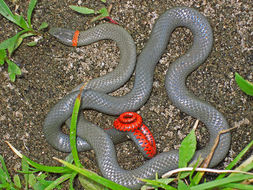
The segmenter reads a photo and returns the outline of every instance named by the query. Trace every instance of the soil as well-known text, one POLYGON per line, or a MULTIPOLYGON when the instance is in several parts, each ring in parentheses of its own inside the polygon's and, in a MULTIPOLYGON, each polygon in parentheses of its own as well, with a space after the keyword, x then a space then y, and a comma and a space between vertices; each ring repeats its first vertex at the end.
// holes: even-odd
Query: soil
MULTIPOLYGON (((46 142, 42 129, 44 119, 51 108, 63 97, 77 85, 90 79, 104 75, 115 68, 119 60, 119 50, 114 42, 106 40, 95 43, 88 46, 78 48, 68 47, 58 42, 45 29, 43 37, 35 47, 29 47, 25 44, 34 38, 26 39, 14 54, 12 59, 22 68, 22 75, 17 77, 16 82, 10 82, 6 64, 0 68, 0 123, 2 139, 0 143, 0 153, 4 158, 11 175, 21 168, 21 161, 11 150, 4 141, 9 141, 12 145, 34 161, 48 165, 59 165, 52 157, 65 158, 68 154, 57 151, 46 142)), ((188 77, 187 84, 190 90, 197 96, 215 106, 226 118, 231 127, 240 126, 232 132, 232 141, 230 150, 227 156, 217 168, 224 168, 253 138, 253 97, 248 96, 239 89, 234 79, 235 72, 237 72, 249 81, 253 81, 252 24, 253 13, 251 1, 235 1, 231 2, 225 1, 210 2, 206 1, 187 1, 179 0, 155 1, 151 0, 123 1, 112 0, 105 6, 112 5, 111 17, 115 20, 131 34, 136 44, 138 53, 140 53, 146 42, 156 19, 167 9, 177 6, 187 6, 195 8, 207 17, 213 29, 214 37, 214 45, 211 53, 206 61, 188 77)), ((195 119, 177 109, 168 98, 164 86, 164 75, 170 63, 185 53, 190 46, 193 38, 190 30, 183 28, 178 28, 173 33, 167 48, 155 70, 154 87, 151 95, 148 101, 139 111, 145 123, 151 130, 157 143, 158 152, 167 151, 173 149, 178 149, 181 141, 190 131, 194 123, 195 119)), ((86 6, 92 8, 101 6, 100 1, 40 0, 36 6, 32 21, 34 28, 38 28, 41 23, 45 21, 50 27, 54 26, 84 30, 106 21, 98 21, 94 23, 88 23, 93 16, 85 16, 70 10, 68 6, 72 4, 86 6)), ((126 169, 132 169, 141 165, 145 160, 130 140, 129 141, 116 146, 117 154, 120 165, 126 169)), ((89 110, 84 112, 87 119, 103 127, 111 127, 115 117, 89 110)), ((0 15, 0 42, 16 34, 19 28, 0 15)), ((96 164, 94 152, 92 151, 79 154, 85 167, 99 173, 99 169, 96 164)), ((29 1, 21 0, 14 3, 7 2, 10 8, 17 13, 25 14, 29 1)), ((203 147, 208 140, 208 132, 202 123, 197 129, 198 141, 198 147, 203 147)), ((130 91, 134 80, 133 76, 128 83, 120 89, 113 93, 113 95, 122 95, 130 91)), ((253 154, 251 149, 244 159, 253 154)))

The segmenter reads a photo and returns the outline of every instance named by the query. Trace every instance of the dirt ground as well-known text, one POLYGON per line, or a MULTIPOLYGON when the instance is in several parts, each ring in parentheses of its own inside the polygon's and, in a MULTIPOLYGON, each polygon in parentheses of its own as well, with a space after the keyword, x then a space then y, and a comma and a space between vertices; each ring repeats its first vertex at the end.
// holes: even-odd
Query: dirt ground
MULTIPOLYGON (((0 154, 3 155, 11 174, 20 169, 20 160, 8 147, 4 141, 8 141, 24 154, 35 161, 49 165, 59 164, 51 157, 65 158, 67 154, 57 151, 46 142, 42 129, 43 122, 50 109, 63 97, 77 85, 90 79, 104 75, 115 68, 119 60, 119 51, 115 43, 107 40, 98 42, 85 47, 76 48, 68 47, 59 43, 45 31, 44 38, 34 47, 29 47, 25 45, 29 40, 25 41, 13 56, 13 60, 19 65, 23 73, 13 84, 8 78, 7 65, 0 67, 0 129, 2 138, 0 142, 0 154)), ((252 24, 253 13, 251 4, 249 0, 241 1, 187 1, 179 0, 155 1, 151 0, 123 1, 113 0, 109 2, 113 5, 111 16, 115 20, 131 34, 136 44, 138 53, 140 53, 149 36, 152 27, 157 17, 167 9, 177 6, 187 6, 195 8, 207 17, 213 29, 214 37, 214 45, 211 53, 206 61, 194 72, 188 77, 187 84, 194 94, 214 105, 227 119, 231 127, 238 126, 240 127, 232 132, 232 143, 228 155, 218 167, 225 167, 253 138, 253 98, 241 92, 234 80, 234 73, 238 72, 248 80, 253 81, 252 24)), ((157 143, 158 152, 167 151, 173 149, 178 149, 181 141, 187 135, 194 123, 195 119, 183 113, 174 106, 167 97, 164 86, 164 75, 169 65, 189 48, 193 38, 191 32, 184 28, 178 28, 173 33, 168 48, 161 59, 155 71, 154 87, 150 98, 140 111, 146 125, 150 127, 157 143)), ((93 16, 84 16, 69 9, 68 5, 72 4, 86 6, 93 8, 101 5, 99 1, 42 0, 37 4, 33 17, 33 24, 36 29, 43 21, 50 23, 48 27, 55 26, 83 30, 94 26, 103 20, 90 25, 87 21, 93 16)), ((132 169, 141 165, 145 160, 130 141, 116 146, 120 165, 126 169, 132 169)), ((111 127, 115 118, 95 111, 85 111, 86 118, 103 127, 111 127)), ((15 34, 20 28, 0 16, 0 42, 15 34)), ((93 151, 79 154, 85 167, 99 173, 93 151)), ((20 0, 16 4, 6 1, 12 10, 16 9, 16 13, 25 13, 28 6, 28 1, 20 0)), ((204 126, 200 124, 198 132, 198 146, 202 147, 208 140, 208 132, 204 126)), ((126 85, 112 94, 121 95, 130 91, 134 77, 126 85)), ((245 159, 252 154, 252 150, 243 158, 245 159)))

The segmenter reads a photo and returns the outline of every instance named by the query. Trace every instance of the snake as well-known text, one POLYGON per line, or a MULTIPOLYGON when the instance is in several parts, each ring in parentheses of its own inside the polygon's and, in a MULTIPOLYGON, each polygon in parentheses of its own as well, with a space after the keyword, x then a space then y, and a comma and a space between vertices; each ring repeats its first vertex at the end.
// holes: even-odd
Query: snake
MULTIPOLYGON (((211 51, 213 44, 213 36, 212 29, 207 19, 195 9, 186 7, 176 7, 169 9, 159 16, 152 29, 150 36, 141 53, 136 57, 136 51, 134 41, 126 30, 117 25, 107 23, 98 25, 96 27, 80 32, 77 46, 87 45, 94 42, 107 39, 115 41, 120 51, 120 60, 118 66, 111 72, 101 77, 93 79, 86 85, 81 95, 82 99, 81 106, 82 110, 92 109, 102 113, 116 116, 128 111, 136 111, 145 104, 151 93, 153 84, 154 70, 162 55, 166 49, 172 32, 178 27, 186 27, 193 33, 193 42, 188 51, 169 65, 165 78, 165 86, 168 97, 175 106, 183 112, 201 121, 207 127, 209 134, 209 140, 207 144, 204 148, 197 150, 191 162, 192 164, 200 156, 204 159, 210 152, 220 131, 228 129, 229 126, 224 116, 216 108, 205 101, 198 98, 190 91, 186 85, 186 78, 205 61, 211 51), (135 71, 134 85, 130 92, 122 96, 113 96, 108 93, 117 89, 127 82, 134 71, 135 71)), ((116 156, 114 144, 125 138, 123 133, 112 130, 106 131, 84 118, 83 114, 79 114, 79 118, 77 126, 77 145, 78 151, 93 149, 95 153, 97 162, 100 170, 103 176, 119 184, 132 189, 138 189, 145 183, 139 180, 140 178, 151 179, 155 179, 156 173, 160 176, 169 171, 178 168, 179 153, 178 150, 172 150, 158 154, 151 159, 144 162, 144 164, 132 170, 125 170, 119 166, 116 156)), ((75 100, 79 92, 80 84, 68 94, 54 105, 45 118, 43 129, 47 142, 57 149, 61 151, 67 152, 71 151, 70 147, 69 136, 63 133, 61 127, 71 116, 75 100)), ((231 134, 228 132, 220 135, 219 141, 209 165, 210 167, 214 167, 224 159, 230 147, 231 134)), ((72 45, 72 41, 75 31, 70 29, 56 28, 51 28, 49 32, 65 45, 72 45)))

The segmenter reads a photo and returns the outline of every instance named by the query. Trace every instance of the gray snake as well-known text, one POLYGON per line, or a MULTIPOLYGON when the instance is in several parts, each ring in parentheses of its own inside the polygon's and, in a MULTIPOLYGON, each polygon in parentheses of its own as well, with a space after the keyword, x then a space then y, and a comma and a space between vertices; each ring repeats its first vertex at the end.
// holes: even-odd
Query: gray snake
MULTIPOLYGON (((154 69, 160 58, 167 46, 170 36, 174 29, 180 26, 189 28, 193 34, 194 38, 191 48, 183 55, 170 65, 166 74, 165 85, 168 96, 174 105, 182 111, 202 121, 206 126, 210 134, 209 141, 206 147, 196 152, 193 160, 197 158, 201 153, 202 158, 208 155, 219 131, 230 128, 222 114, 209 104, 199 99, 186 89, 185 81, 188 75, 204 62, 211 50, 213 41, 212 29, 205 17, 195 10, 191 8, 181 7, 177 7, 168 10, 158 18, 152 30, 150 37, 143 50, 137 59, 136 68, 135 63, 136 56, 134 42, 128 33, 119 26, 110 24, 102 24, 86 31, 80 32, 78 46, 85 45, 104 39, 110 39, 115 41, 119 47, 121 59, 119 64, 115 70, 105 76, 90 80, 82 94, 82 100, 81 109, 92 109, 106 114, 117 115, 127 111, 136 111, 146 102, 150 95, 152 88, 154 69), (117 89, 125 83, 132 74, 135 66, 135 79, 133 88, 128 94, 118 97, 111 96, 107 94, 117 89)), ((178 151, 174 150, 167 152, 160 153, 153 158, 147 161, 141 166, 133 170, 128 171, 121 168, 117 161, 113 141, 121 141, 124 135, 121 132, 109 131, 109 135, 101 128, 85 120, 80 113, 79 117, 77 135, 78 133, 77 146, 79 151, 94 149, 99 167, 103 176, 124 186, 134 189, 140 188, 143 183, 136 178, 154 178, 156 173, 161 175, 170 170, 177 168, 178 162, 178 151)), ((75 99, 79 91, 80 84, 70 93, 62 99, 51 109, 46 118, 44 124, 44 131, 47 141, 54 147, 59 150, 66 152, 70 151, 69 137, 61 132, 61 127, 64 123, 71 115, 75 99)), ((225 158, 230 146, 230 133, 220 135, 220 140, 210 164, 211 167, 216 165, 225 158)), ((71 45, 74 31, 60 28, 51 28, 50 33, 59 39, 58 40, 67 45, 71 45)))

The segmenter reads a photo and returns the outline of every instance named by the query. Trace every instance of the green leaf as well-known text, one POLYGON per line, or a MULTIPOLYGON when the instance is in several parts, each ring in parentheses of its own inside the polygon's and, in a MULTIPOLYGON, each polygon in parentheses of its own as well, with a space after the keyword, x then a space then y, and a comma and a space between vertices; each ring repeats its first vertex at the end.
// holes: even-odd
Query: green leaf
POLYGON ((74 174, 65 174, 55 180, 46 187, 45 190, 50 190, 56 188, 58 185, 67 180, 71 178, 70 177, 74 174))
POLYGON ((3 65, 5 61, 5 60, 0 58, 0 65, 3 65))
POLYGON ((4 1, 5 0, 0 0, 0 14, 10 21, 18 25, 19 27, 19 23, 15 16, 11 11, 7 5, 4 1))
POLYGON ((103 185, 112 189, 119 190, 117 189, 125 190, 129 190, 129 189, 116 183, 104 178, 100 176, 95 173, 83 168, 80 168, 63 160, 62 160, 55 158, 58 161, 63 164, 67 167, 87 177, 97 182, 98 183, 103 184, 103 185))
POLYGON ((212 181, 208 182, 195 186, 191 187, 191 190, 198 190, 211 189, 217 187, 218 187, 235 182, 238 182, 249 179, 253 179, 253 175, 237 174, 236 175, 222 179, 212 181))
POLYGON ((80 92, 75 101, 75 102, 72 114, 71 120, 70 135, 70 139, 71 151, 73 156, 74 162, 78 167, 82 167, 82 165, 80 161, 78 156, 78 152, 76 146, 76 131, 78 115, 81 102, 81 95, 80 92))
POLYGON ((35 34, 30 32, 26 32, 28 33, 25 33, 19 37, 17 41, 16 42, 15 49, 17 49, 20 45, 22 43, 23 39, 30 36, 34 36, 35 34))
POLYGON ((98 11, 101 15, 101 16, 105 17, 110 15, 109 14, 107 8, 104 7, 99 10, 98 11))
POLYGON ((39 30, 40 30, 44 29, 48 27, 48 23, 44 22, 43 21, 39 28, 39 30))
POLYGON ((195 132, 196 131, 192 130, 191 131, 184 139, 181 144, 179 151, 179 168, 181 168, 186 167, 189 161, 191 160, 195 153, 197 141, 196 140, 195 132))
POLYGON ((9 76, 11 81, 14 82, 16 77, 16 75, 21 75, 21 71, 19 67, 12 61, 8 59, 6 59, 6 60, 8 64, 8 70, 9 76))
POLYGON ((4 49, 0 49, 0 65, 3 65, 5 61, 6 56, 7 58, 6 50, 4 49))
POLYGON ((167 190, 175 190, 177 189, 171 186, 166 184, 166 181, 165 184, 162 180, 161 182, 158 180, 141 179, 140 180, 147 183, 146 185, 150 186, 151 185, 153 187, 160 187, 167 190))
POLYGON ((26 30, 21 30, 23 31, 19 32, 14 36, 5 41, 0 44, 0 49, 5 49, 7 48, 8 50, 9 56, 10 58, 12 54, 17 47, 18 47, 17 44, 19 44, 18 39, 20 36, 22 34, 26 32, 26 30))
POLYGON ((238 85, 243 92, 244 92, 248 95, 253 96, 253 83, 250 82, 246 80, 237 73, 235 73, 235 79, 238 85))
POLYGON ((253 190, 253 185, 249 185, 238 183, 231 183, 227 184, 221 187, 223 188, 221 189, 225 188, 236 189, 249 190, 253 190))
MULTIPOLYGON (((5 175, 5 179, 11 180, 10 176, 4 161, 3 157, 0 155, 0 161, 1 165, 0 170, 1 168, 1 174, 4 173, 5 175)), ((3 175, 0 175, 0 179, 2 179, 3 175)))
POLYGON ((106 3, 106 0, 100 0, 104 3, 106 3))
POLYGON ((19 177, 16 173, 16 176, 15 174, 13 180, 16 187, 21 188, 22 186, 21 187, 21 182, 19 177))
POLYGON ((32 13, 36 4, 37 4, 37 0, 30 0, 29 5, 27 12, 27 20, 30 27, 31 27, 31 21, 32 13))
MULTIPOLYGON (((228 170, 232 169, 240 160, 247 152, 253 145, 253 140, 237 155, 236 158, 224 169, 228 170)), ((215 179, 220 179, 224 177, 225 175, 226 174, 221 174, 215 179)))
POLYGON ((190 189, 189 186, 186 185, 182 180, 178 180, 178 190, 189 190, 190 189))
POLYGON ((99 20, 103 19, 104 17, 104 16, 100 14, 100 15, 97 16, 92 19, 91 19, 90 23, 91 21, 91 23, 96 21, 99 20))
POLYGON ((95 190, 103 190, 106 188, 101 184, 97 183, 90 179, 82 175, 79 175, 78 180, 79 180, 81 184, 84 189, 95 190))
POLYGON ((90 9, 86 7, 83 7, 71 5, 69 7, 73 10, 82 14, 93 14, 96 12, 92 9, 90 9))
POLYGON ((28 23, 27 23, 22 15, 15 14, 15 16, 19 26, 24 29, 29 29, 29 27, 28 23))
POLYGON ((33 187, 36 183, 37 182, 36 178, 34 174, 29 174, 28 178, 28 182, 29 186, 33 187))
POLYGON ((14 36, 10 38, 9 38, 6 40, 0 43, 0 49, 6 49, 10 47, 11 46, 15 47, 16 40, 17 40, 20 35, 26 32, 27 31, 23 30, 19 32, 14 36))
POLYGON ((37 45, 38 42, 36 41, 30 41, 32 42, 28 42, 27 45, 31 47, 37 45))

